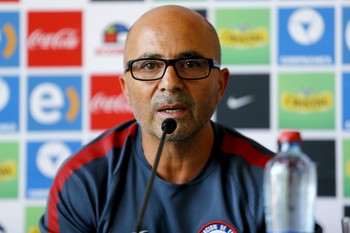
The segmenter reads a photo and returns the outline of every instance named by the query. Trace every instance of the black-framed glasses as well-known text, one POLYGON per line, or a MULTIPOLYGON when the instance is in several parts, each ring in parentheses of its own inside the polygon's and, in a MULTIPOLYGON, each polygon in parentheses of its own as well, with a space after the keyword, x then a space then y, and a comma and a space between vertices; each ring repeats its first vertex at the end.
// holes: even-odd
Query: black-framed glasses
POLYGON ((164 75, 168 66, 173 66, 178 77, 182 79, 191 80, 195 80, 207 78, 210 74, 212 67, 220 69, 220 64, 216 61, 210 58, 189 58, 169 59, 147 58, 142 58, 128 61, 125 71, 126 72, 130 70, 132 77, 137 80, 146 81, 152 81, 156 80, 161 79, 164 75))

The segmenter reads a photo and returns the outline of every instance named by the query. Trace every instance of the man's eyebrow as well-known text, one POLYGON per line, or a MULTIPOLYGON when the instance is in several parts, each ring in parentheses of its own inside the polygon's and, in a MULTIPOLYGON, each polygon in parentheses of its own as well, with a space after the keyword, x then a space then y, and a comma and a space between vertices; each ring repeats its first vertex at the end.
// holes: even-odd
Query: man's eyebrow
POLYGON ((155 58, 160 58, 164 57, 160 54, 156 53, 145 53, 143 54, 136 59, 140 59, 155 58))

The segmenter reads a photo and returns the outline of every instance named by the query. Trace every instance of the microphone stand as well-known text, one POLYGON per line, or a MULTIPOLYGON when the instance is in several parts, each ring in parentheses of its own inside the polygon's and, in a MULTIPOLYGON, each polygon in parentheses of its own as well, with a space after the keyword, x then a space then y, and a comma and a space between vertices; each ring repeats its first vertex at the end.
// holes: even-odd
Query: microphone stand
POLYGON ((168 118, 163 121, 162 125, 162 129, 163 131, 159 146, 157 152, 156 156, 152 170, 147 186, 143 200, 140 212, 137 219, 134 233, 139 233, 141 228, 142 223, 146 209, 148 201, 152 188, 160 159, 163 148, 165 141, 166 134, 170 134, 174 132, 176 128, 176 122, 174 119, 168 118))

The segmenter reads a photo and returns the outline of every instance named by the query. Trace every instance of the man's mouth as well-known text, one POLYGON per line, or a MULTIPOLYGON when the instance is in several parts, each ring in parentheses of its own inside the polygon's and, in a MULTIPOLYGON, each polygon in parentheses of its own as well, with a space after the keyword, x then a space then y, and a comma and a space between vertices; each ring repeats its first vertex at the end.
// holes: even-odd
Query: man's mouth
POLYGON ((166 109, 161 111, 163 111, 167 113, 173 113, 183 110, 183 109, 178 108, 176 109, 166 109))
POLYGON ((186 108, 182 106, 163 106, 157 110, 160 112, 170 113, 174 113, 186 110, 186 108))

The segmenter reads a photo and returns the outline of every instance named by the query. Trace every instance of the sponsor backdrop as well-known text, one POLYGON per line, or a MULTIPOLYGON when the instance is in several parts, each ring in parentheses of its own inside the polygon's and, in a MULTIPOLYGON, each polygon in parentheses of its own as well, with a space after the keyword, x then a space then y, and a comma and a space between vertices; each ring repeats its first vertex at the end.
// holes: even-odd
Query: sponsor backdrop
POLYGON ((0 233, 38 232, 38 219, 44 210, 48 192, 54 176, 62 162, 103 131, 133 117, 121 91, 118 80, 123 70, 122 57, 126 35, 133 22, 146 10, 162 4, 181 4, 197 10, 216 27, 222 44, 223 66, 228 67, 231 73, 228 89, 215 114, 213 119, 254 138, 275 152, 277 137, 281 129, 291 128, 300 130, 304 138, 303 149, 318 165, 318 196, 316 210, 316 220, 323 226, 326 233, 341 232, 340 220, 345 215, 350 215, 350 0, 312 0, 308 1, 276 0, 196 0, 176 1, 154 0, 51 0, 0 0, 0 233))

